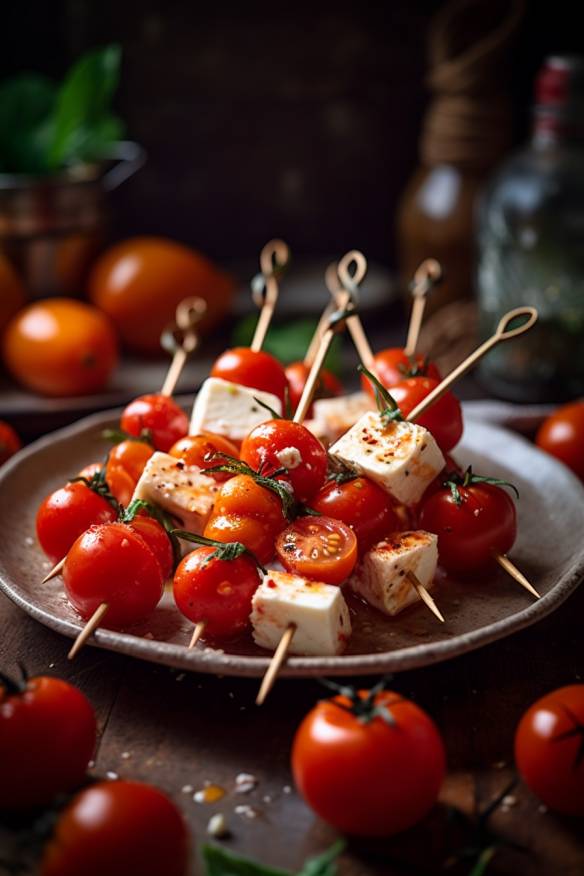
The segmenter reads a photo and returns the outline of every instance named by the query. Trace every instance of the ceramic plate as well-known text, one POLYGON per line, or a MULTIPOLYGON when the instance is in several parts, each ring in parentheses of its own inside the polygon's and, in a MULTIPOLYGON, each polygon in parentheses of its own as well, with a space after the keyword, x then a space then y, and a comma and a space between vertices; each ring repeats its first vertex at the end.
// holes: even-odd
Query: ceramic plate
MULTIPOLYGON (((469 417, 456 457, 464 464, 472 462, 476 471, 502 477, 515 483, 519 489, 519 537, 510 555, 543 596, 536 602, 498 568, 485 578, 463 583, 442 579, 433 593, 448 622, 442 625, 420 604, 391 619, 355 601, 350 602, 354 631, 347 653, 341 657, 325 658, 291 657, 282 674, 296 676, 327 674, 365 674, 408 669, 448 659, 508 635, 544 617, 560 605, 577 586, 584 572, 584 488, 564 467, 515 434, 469 417)), ((11 599, 40 622, 71 638, 81 630, 80 621, 65 599, 60 577, 45 585, 39 585, 49 566, 34 540, 34 517, 40 500, 86 464, 102 457, 106 447, 100 435, 102 429, 116 422, 116 411, 94 415, 32 444, 7 464, 0 474, 0 586, 11 599)), ((230 675, 260 676, 265 672, 270 657, 247 639, 218 650, 201 643, 193 652, 186 649, 193 628, 173 607, 171 595, 167 593, 149 622, 124 633, 100 630, 92 641, 96 645, 147 660, 189 670, 230 675)))

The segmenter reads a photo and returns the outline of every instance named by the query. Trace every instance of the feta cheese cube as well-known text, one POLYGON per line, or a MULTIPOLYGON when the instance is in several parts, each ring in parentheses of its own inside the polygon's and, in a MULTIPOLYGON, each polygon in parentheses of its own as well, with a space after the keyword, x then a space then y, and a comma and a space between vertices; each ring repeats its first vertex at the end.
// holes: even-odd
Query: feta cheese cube
POLYGON ((365 413, 374 409, 375 405, 369 394, 362 392, 333 398, 317 399, 313 405, 313 418, 304 424, 321 440, 329 444, 335 441, 342 435, 365 413))
POLYGON ((281 415, 282 407, 279 398, 270 393, 240 385, 219 378, 209 377, 203 384, 194 403, 190 426, 190 434, 195 435, 203 431, 207 431, 222 435, 234 441, 241 442, 253 428, 269 419, 270 413, 255 400, 258 399, 281 415))
POLYGON ((406 421, 385 421, 378 413, 370 412, 363 415, 352 428, 330 448, 330 455, 377 483, 398 501, 406 505, 414 504, 420 500, 426 488, 445 465, 444 457, 430 432, 423 427, 406 421))
POLYGON ((289 573, 270 570, 265 575, 253 598, 251 619, 254 639, 257 645, 274 651, 289 624, 295 624, 296 628, 290 647, 290 653, 311 656, 337 655, 343 651, 351 633, 351 626, 348 608, 339 587, 316 581, 312 581, 289 573))
POLYGON ((419 530, 397 533, 380 542, 365 554, 349 579, 348 584, 351 589, 370 604, 384 613, 392 616, 419 600, 419 595, 407 576, 408 572, 413 572, 420 583, 428 590, 432 586, 438 559, 437 538, 435 534, 419 530))
POLYGON ((148 461, 134 491, 133 499, 142 499, 154 503, 181 521, 182 528, 195 534, 202 534, 213 508, 219 485, 214 479, 202 473, 200 467, 186 465, 184 461, 162 452, 155 452, 148 461))

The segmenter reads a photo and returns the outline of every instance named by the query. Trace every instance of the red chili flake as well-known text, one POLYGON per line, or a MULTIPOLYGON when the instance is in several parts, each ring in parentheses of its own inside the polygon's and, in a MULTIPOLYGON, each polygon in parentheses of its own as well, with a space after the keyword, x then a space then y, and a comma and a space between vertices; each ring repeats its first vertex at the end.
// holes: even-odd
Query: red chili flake
POLYGON ((272 579, 268 579, 268 580, 266 583, 268 587, 272 588, 276 588, 277 586, 275 582, 272 579))

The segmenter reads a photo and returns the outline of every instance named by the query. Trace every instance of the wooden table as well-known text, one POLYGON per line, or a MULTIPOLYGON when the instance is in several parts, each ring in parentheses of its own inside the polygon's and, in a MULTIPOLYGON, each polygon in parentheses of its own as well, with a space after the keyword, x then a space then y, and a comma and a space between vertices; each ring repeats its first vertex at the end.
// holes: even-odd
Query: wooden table
MULTIPOLYGON (((69 642, 33 621, 1 595, 0 600, 0 666, 9 672, 22 659, 31 674, 54 673, 79 686, 90 698, 98 715, 100 738, 93 773, 102 776, 109 772, 154 783, 168 792, 181 808, 197 844, 207 841, 206 827, 212 813, 221 811, 226 817, 233 836, 224 843, 230 848, 274 866, 297 869, 305 857, 326 849, 336 834, 316 818, 294 791, 289 766, 290 744, 297 724, 323 691, 315 681, 281 680, 262 709, 255 708, 256 681, 188 675, 87 646, 72 665, 65 659, 69 642), (192 795, 209 780, 228 791, 221 801, 212 805, 196 803, 192 795), (234 793, 235 777, 241 772, 253 773, 259 781, 255 790, 245 795, 234 793)), ((339 876, 397 876, 401 874, 436 874, 463 836, 453 836, 445 804, 455 804, 471 814, 483 810, 512 777, 512 746, 514 729, 523 710, 547 690, 582 679, 584 587, 553 615, 531 629, 454 661, 398 675, 393 686, 429 710, 439 725, 447 746, 449 773, 440 804, 424 822, 393 841, 352 841, 340 860, 339 876)), ((521 785, 491 821, 502 837, 525 846, 525 851, 499 850, 487 873, 566 876, 584 873, 584 832, 582 820, 562 818, 546 811, 521 785)), ((0 827, 0 857, 6 857, 18 832, 0 827)), ((446 873, 471 873, 469 862, 446 873)), ((192 874, 202 872, 194 852, 192 874)))

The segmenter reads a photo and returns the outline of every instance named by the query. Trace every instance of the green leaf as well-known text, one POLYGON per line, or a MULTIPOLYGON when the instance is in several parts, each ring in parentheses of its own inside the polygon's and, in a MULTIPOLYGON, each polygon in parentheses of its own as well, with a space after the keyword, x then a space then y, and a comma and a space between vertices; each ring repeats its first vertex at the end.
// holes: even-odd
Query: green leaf
POLYGON ((43 76, 35 74, 22 74, 0 84, 0 166, 3 172, 16 173, 22 172, 31 173, 45 172, 47 168, 46 155, 47 144, 50 133, 50 117, 54 109, 56 100, 56 88, 50 80, 43 76))
POLYGON ((296 876, 336 876, 337 871, 336 860, 343 851, 346 843, 342 840, 337 840, 327 851, 316 857, 307 860, 300 871, 296 876))
POLYGON ((240 856, 221 847, 206 844, 201 847, 201 851, 204 867, 205 876, 293 876, 288 871, 267 867, 252 860, 240 856))
MULTIPOLYGON (((309 319, 293 320, 284 324, 270 326, 263 348, 277 358, 285 365, 302 360, 309 345, 317 325, 317 321, 309 319)), ((236 325, 232 338, 234 346, 249 346, 257 323, 257 316, 255 312, 247 316, 236 325)), ((342 341, 340 336, 334 338, 325 361, 325 367, 339 375, 341 371, 341 353, 342 341)))

